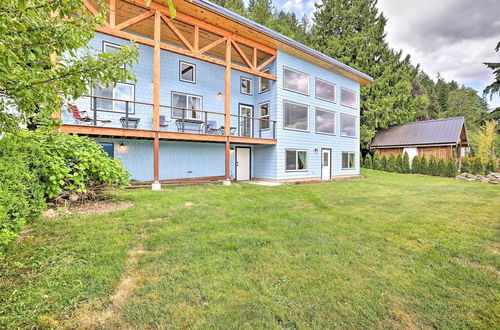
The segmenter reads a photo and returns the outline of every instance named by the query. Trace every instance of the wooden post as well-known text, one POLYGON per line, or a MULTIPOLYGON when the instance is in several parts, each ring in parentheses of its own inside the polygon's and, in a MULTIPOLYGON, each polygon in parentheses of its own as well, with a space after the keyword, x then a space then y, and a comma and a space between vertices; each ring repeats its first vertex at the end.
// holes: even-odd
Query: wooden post
POLYGON ((154 30, 154 45, 153 68, 153 130, 156 131, 154 137, 154 182, 152 185, 152 190, 161 190, 161 186, 159 182, 159 123, 160 101, 160 48, 161 26, 161 22, 160 11, 155 11, 154 30))
POLYGON ((200 26, 196 25, 194 27, 194 38, 193 45, 194 51, 195 53, 199 53, 199 27, 200 26))
POLYGON ((229 138, 230 134, 231 116, 230 117, 231 111, 230 103, 231 95, 231 51, 232 43, 229 37, 226 42, 226 52, 225 81, 225 94, 224 109, 225 117, 224 134, 226 135, 225 154, 225 179, 227 183, 229 183, 230 177, 230 145, 229 138))
POLYGON ((116 23, 115 25, 116 10, 115 8, 116 8, 115 0, 109 0, 109 24, 111 28, 115 28, 116 23))
POLYGON ((226 137, 225 150, 225 180, 228 181, 230 180, 230 146, 229 137, 226 137))

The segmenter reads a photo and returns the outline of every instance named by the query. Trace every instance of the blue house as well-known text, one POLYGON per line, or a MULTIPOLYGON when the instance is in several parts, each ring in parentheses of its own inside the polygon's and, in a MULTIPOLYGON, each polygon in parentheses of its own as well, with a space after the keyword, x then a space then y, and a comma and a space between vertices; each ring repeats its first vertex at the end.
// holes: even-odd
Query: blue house
MULTIPOLYGON (((153 181, 153 188, 158 189, 161 183, 170 180, 192 179, 261 180, 329 180, 333 178, 359 175, 359 152, 360 86, 373 81, 371 77, 321 53, 207 1, 197 0, 176 2, 177 16, 171 20, 168 8, 154 1, 148 6, 141 0, 110 0, 108 20, 104 26, 98 28, 92 46, 102 52, 113 52, 133 40, 139 45, 140 53, 138 64, 126 69, 134 71, 139 81, 118 84, 115 88, 103 86, 76 101, 62 115, 62 131, 91 136, 97 140, 111 156, 121 160, 136 181, 153 181)), ((85 3, 90 12, 96 10, 90 0, 85 3)))

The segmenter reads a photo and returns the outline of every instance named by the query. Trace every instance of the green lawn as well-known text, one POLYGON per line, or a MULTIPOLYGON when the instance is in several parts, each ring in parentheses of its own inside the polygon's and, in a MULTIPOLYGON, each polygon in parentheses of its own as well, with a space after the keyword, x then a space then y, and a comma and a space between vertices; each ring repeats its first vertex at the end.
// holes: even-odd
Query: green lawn
POLYGON ((31 232, 21 242, 10 247, 7 258, 0 262, 0 328, 33 327, 171 328, 190 327, 219 328, 323 328, 327 327, 386 328, 500 328, 500 187, 449 179, 366 171, 363 179, 319 184, 266 187, 246 184, 170 187, 161 192, 130 190, 114 194, 116 199, 133 201, 134 207, 102 215, 77 216, 41 221, 31 226, 31 232))

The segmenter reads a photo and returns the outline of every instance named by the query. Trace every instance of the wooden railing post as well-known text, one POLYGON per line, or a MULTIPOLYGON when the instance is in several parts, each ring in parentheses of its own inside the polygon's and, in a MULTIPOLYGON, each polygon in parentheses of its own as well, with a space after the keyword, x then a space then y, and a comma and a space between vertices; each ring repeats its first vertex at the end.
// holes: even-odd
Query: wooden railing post
POLYGON ((159 11, 155 11, 154 28, 154 43, 153 66, 153 130, 157 132, 154 133, 154 148, 153 146, 154 160, 153 168, 154 176, 154 182, 152 185, 152 190, 161 190, 161 185, 159 182, 159 126, 160 102, 160 55, 161 47, 160 49, 161 27, 161 15, 159 11))
POLYGON ((224 133, 226 137, 225 154, 225 180, 226 184, 230 184, 230 143, 229 141, 231 120, 230 114, 231 110, 230 106, 231 92, 231 51, 232 43, 229 37, 226 42, 225 75, 225 95, 224 108, 225 118, 224 133))

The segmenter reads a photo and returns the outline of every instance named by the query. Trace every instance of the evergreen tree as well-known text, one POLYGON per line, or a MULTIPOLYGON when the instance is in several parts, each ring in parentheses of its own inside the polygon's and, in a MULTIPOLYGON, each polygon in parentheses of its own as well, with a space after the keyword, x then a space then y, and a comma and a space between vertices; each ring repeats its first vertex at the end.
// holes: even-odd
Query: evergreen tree
POLYGON ((462 158, 460 172, 463 173, 471 173, 472 169, 470 160, 467 154, 462 158))
POLYGON ((219 0, 215 2, 220 5, 233 12, 243 16, 246 14, 246 9, 243 0, 219 0))
POLYGON ((446 168, 446 163, 444 159, 442 158, 440 158, 437 163, 437 170, 436 175, 439 176, 446 176, 447 169, 446 168))
POLYGON ((407 152, 405 152, 403 156, 402 163, 401 172, 404 173, 410 173, 410 167, 409 156, 407 152))
POLYGON ((485 170, 483 162, 481 157, 479 156, 477 157, 476 157, 472 165, 472 173, 476 175, 480 175, 484 174, 485 170))
POLYGON ((399 173, 403 173, 403 158, 401 154, 402 153, 398 153, 397 157, 396 158, 396 166, 395 171, 399 173))
MULTIPOLYGON (((484 93, 485 95, 490 94, 490 100, 492 96, 496 93, 500 94, 500 63, 496 62, 487 62, 483 63, 490 69, 493 70, 493 73, 495 77, 495 81, 484 89, 484 93)), ((495 48, 496 52, 500 52, 500 41, 495 48)))
POLYGON ((455 161, 453 158, 450 158, 447 163, 446 168, 446 176, 449 177, 455 177, 457 174, 456 162, 455 161))
POLYGON ((396 172, 397 167, 397 163, 395 155, 392 153, 391 153, 387 161, 387 171, 390 172, 396 172))
POLYGON ((438 176, 437 165, 437 163, 435 155, 431 155, 428 165, 428 174, 434 176, 438 176))
POLYGON ((272 0, 250 0, 248 8, 248 18, 257 23, 264 25, 264 26, 271 27, 274 21, 273 11, 274 7, 272 4, 272 0))
POLYGON ((424 175, 428 175, 429 173, 428 167, 428 163, 427 159, 425 155, 422 155, 421 159, 420 157, 419 173, 424 175))
POLYGON ((479 127, 482 121, 486 117, 488 110, 488 104, 483 98, 479 97, 474 89, 463 87, 459 89, 451 91, 448 96, 446 112, 445 110, 440 116, 442 118, 458 117, 463 116, 466 121, 468 129, 474 129, 479 127))
POLYGON ((364 165, 364 167, 368 169, 372 169, 373 168, 372 159, 370 153, 368 153, 365 158, 364 165))
POLYGON ((421 164, 420 159, 417 154, 417 156, 414 156, 412 160, 411 173, 418 174, 420 174, 421 171, 420 166, 421 164))
POLYGON ((497 171, 497 162, 495 158, 494 157, 490 157, 487 163, 486 168, 486 172, 487 174, 492 173, 496 173, 497 171))
POLYGON ((384 154, 381 159, 381 165, 382 169, 380 170, 387 171, 388 171, 388 161, 386 155, 384 154))
POLYGON ((374 154, 373 161, 373 169, 381 171, 383 168, 379 151, 377 149, 374 154))

